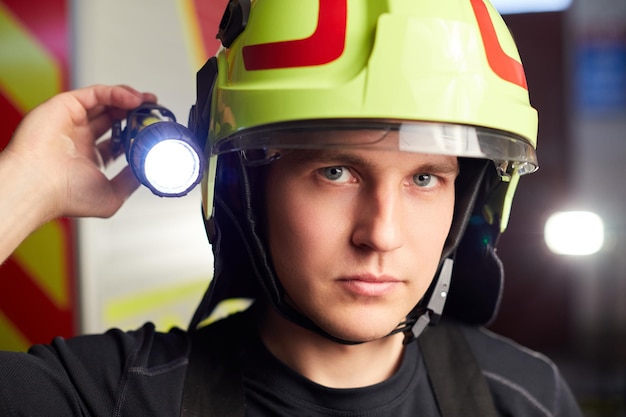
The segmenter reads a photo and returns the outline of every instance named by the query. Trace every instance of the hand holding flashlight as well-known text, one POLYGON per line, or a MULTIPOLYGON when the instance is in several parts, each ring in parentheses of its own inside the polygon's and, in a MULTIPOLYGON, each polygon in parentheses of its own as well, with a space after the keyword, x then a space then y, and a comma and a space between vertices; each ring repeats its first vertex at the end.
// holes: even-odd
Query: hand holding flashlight
POLYGON ((10 142, 0 154, 0 210, 3 221, 0 225, 0 234, 3 238, 0 247, 0 262, 29 234, 42 224, 57 217, 108 217, 114 214, 139 184, 128 167, 112 178, 108 178, 101 169, 113 160, 108 141, 97 142, 110 128, 113 120, 123 117, 128 111, 144 103, 157 102, 153 94, 141 93, 126 86, 112 86, 96 85, 62 93, 34 108, 22 121, 14 133, 10 142))
POLYGON ((139 181, 157 195, 167 197, 177 197, 184 196, 199 183, 203 175, 205 163, 202 147, 189 129, 177 123, 174 114, 165 107, 154 104, 144 104, 129 113, 126 119, 126 126, 122 129, 120 121, 114 123, 112 137, 112 149, 115 154, 124 151, 127 160, 133 172, 139 181))

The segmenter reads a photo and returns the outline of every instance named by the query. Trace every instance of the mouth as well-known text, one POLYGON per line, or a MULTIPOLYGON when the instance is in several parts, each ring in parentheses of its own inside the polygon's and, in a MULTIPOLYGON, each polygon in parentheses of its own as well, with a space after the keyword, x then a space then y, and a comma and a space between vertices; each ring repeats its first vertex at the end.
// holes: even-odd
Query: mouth
POLYGON ((394 277, 385 275, 379 276, 366 274, 362 275, 359 275, 347 277, 343 277, 338 280, 339 283, 346 291, 355 296, 364 297, 382 297, 392 292, 402 284, 401 280, 394 277))

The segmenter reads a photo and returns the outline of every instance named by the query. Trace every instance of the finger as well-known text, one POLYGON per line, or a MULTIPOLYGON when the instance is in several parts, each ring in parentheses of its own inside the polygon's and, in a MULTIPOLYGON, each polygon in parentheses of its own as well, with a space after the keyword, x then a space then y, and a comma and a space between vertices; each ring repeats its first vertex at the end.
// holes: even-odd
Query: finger
POLYGON ((108 115, 110 108, 121 108, 125 111, 140 105, 144 98, 144 94, 136 92, 129 87, 123 86, 94 86, 65 92, 54 97, 36 108, 32 113, 43 113, 56 120, 62 120, 68 116, 71 124, 76 127, 83 127, 94 120, 100 120, 101 125, 97 123, 93 131, 99 134, 104 133, 110 126, 112 117, 108 115))
MULTIPOLYGON (((111 97, 114 103, 125 103, 128 98, 129 92, 131 96, 138 96, 141 103, 147 102, 154 103, 158 100, 155 94, 147 92, 141 92, 129 86, 125 85, 114 86, 111 90, 111 97)), ((116 105, 116 107, 127 108, 126 106, 122 105, 116 105)))
POLYGON ((108 218, 115 214, 121 207, 131 194, 137 189, 140 184, 133 174, 129 167, 125 167, 112 179, 106 183, 106 187, 102 190, 98 191, 91 201, 85 200, 82 205, 78 203, 74 209, 64 215, 83 217, 87 216, 92 217, 108 218), (98 200, 100 196, 98 203, 94 205, 94 201, 98 200))
POLYGON ((142 94, 143 102, 147 103, 151 103, 153 104, 157 103, 158 99, 156 95, 152 93, 147 92, 143 92, 142 94))
POLYGON ((132 109, 141 105, 144 99, 152 100, 157 98, 152 93, 141 93, 127 86, 120 85, 115 86, 96 85, 62 93, 59 97, 66 105, 75 124, 79 125, 86 119, 89 121, 99 117, 103 114, 112 114, 113 109, 119 109, 118 114, 114 114, 110 117, 121 118, 126 114, 126 111, 132 109))
POLYGON ((105 85, 94 85, 92 86, 79 89, 70 92, 73 97, 81 104, 84 109, 89 110, 105 107, 116 107, 124 109, 131 109, 140 105, 143 100, 143 94, 128 86, 122 85, 111 86, 105 85))
POLYGON ((94 86, 92 91, 82 92, 81 90, 76 90, 76 98, 87 111, 88 118, 95 118, 104 113, 108 113, 114 118, 119 119, 125 117, 127 111, 136 107, 144 103, 157 103, 157 97, 152 93, 140 93, 128 86, 94 86), (88 94, 91 92, 93 95, 88 94))
MULTIPOLYGON (((129 109, 124 109, 102 106, 98 106, 88 111, 88 117, 92 133, 95 138, 98 138, 108 131, 111 127, 114 121, 123 119, 127 116, 129 109)), ((156 103, 157 97, 151 93, 142 93, 142 103, 156 103)))
POLYGON ((125 166, 114 178, 111 179, 111 184, 116 195, 120 205, 135 191, 136 191, 140 184, 139 180, 135 176, 129 166, 125 166))
POLYGON ((123 116, 116 118, 110 114, 105 112, 97 116, 90 119, 88 126, 93 137, 97 139, 99 138, 112 128, 114 121, 123 119, 123 116))

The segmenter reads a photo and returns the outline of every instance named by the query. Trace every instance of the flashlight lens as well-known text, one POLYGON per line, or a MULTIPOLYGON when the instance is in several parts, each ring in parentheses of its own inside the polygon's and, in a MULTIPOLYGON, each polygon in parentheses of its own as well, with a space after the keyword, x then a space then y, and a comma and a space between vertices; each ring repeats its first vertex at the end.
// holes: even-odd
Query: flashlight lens
POLYGON ((190 145, 183 141, 175 139, 168 139, 156 143, 149 151, 146 156, 144 168, 145 177, 155 189, 163 193, 174 194, 185 192, 197 181, 200 171, 200 163, 199 156, 190 145))

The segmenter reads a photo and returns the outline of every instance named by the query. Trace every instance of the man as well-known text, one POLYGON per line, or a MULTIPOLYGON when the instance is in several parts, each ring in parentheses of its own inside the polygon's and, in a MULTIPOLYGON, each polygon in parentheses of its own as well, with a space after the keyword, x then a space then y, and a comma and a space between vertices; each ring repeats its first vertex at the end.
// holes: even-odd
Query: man
MULTIPOLYGON (((215 256, 215 276, 186 333, 177 329, 157 334, 151 324, 128 334, 119 330, 32 347, 30 354, 1 353, 0 408, 4 415, 95 415, 402 416, 423 415, 580 416, 569 389, 551 362, 480 329, 496 310, 502 269, 492 247, 507 220, 510 201, 520 175, 535 170, 536 115, 529 103, 523 71, 508 30, 493 8, 482 0, 420 1, 299 1, 297 15, 281 0, 231 1, 226 11, 218 32, 224 47, 198 74, 198 98, 189 123, 199 138, 208 137, 209 165, 202 188, 207 230, 215 256), (245 297, 255 301, 247 311, 204 327, 204 323, 222 300, 245 297), (446 320, 437 322, 447 298, 446 320)), ((2 253, 5 258, 26 235, 44 221, 60 215, 107 216, 114 213, 137 185, 126 170, 109 182, 96 168, 111 158, 107 148, 93 143, 124 112, 156 98, 125 87, 95 86, 58 95, 29 114, 0 158, 0 179, 0 192, 11 197, 0 202, 2 253)))

